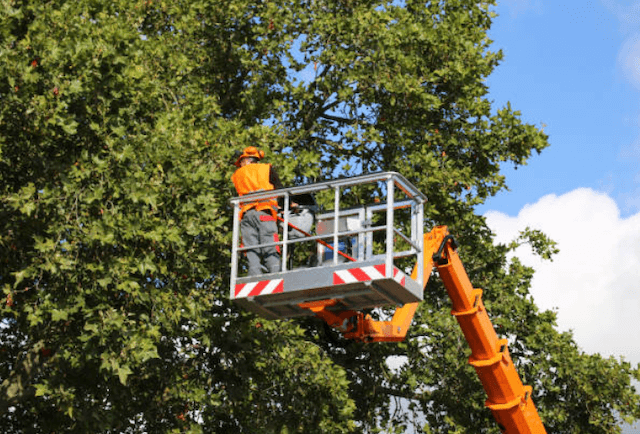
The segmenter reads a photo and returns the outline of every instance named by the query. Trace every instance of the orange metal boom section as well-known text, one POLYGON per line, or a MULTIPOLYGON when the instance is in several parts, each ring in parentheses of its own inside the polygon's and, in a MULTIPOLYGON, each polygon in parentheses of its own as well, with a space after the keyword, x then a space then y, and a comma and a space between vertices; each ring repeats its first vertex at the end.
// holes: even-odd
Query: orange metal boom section
MULTIPOLYGON (((488 398, 485 404, 492 412, 502 431, 508 434, 542 434, 546 432, 531 398, 531 387, 523 385, 507 349, 507 339, 498 339, 482 301, 482 289, 474 289, 462 264, 446 226, 439 226, 424 236, 424 268, 425 284, 434 265, 437 269, 452 301, 452 313, 456 318, 472 351, 469 362, 475 369, 487 394, 488 398)), ((409 303, 397 309, 390 321, 376 321, 360 312, 350 311, 335 312, 327 309, 336 304, 338 300, 323 300, 300 305, 309 309, 333 327, 338 328, 348 338, 366 342, 396 342, 404 339, 419 303, 409 303)), ((416 279, 417 271, 414 267, 412 278, 416 279)))

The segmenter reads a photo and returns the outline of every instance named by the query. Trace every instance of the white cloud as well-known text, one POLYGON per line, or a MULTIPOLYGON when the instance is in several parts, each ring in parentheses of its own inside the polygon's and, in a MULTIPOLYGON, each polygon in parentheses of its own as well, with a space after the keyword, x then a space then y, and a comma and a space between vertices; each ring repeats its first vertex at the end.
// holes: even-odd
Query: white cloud
POLYGON ((618 66, 629 83, 640 90, 640 34, 637 30, 640 23, 640 1, 634 1, 631 5, 627 5, 618 0, 600 0, 606 9, 615 16, 620 25, 620 31, 626 38, 619 51, 617 60, 618 66))
POLYGON ((640 22, 640 2, 637 1, 630 5, 626 5, 617 0, 601 0, 602 4, 617 18, 621 26, 621 30, 623 33, 636 28, 640 22))
POLYGON ((573 330, 575 339, 582 349, 589 353, 599 353, 605 356, 623 356, 632 363, 640 363, 640 340, 636 337, 640 328, 640 213, 627 218, 621 218, 619 209, 614 201, 608 195, 589 189, 578 189, 560 196, 549 195, 542 198, 536 203, 525 206, 515 218, 492 210, 486 213, 487 221, 500 242, 509 242, 517 237, 519 231, 527 227, 541 230, 558 243, 560 253, 555 256, 553 262, 542 260, 532 254, 528 246, 519 247, 517 255, 526 264, 537 269, 530 290, 539 308, 557 310, 559 330, 573 330))
POLYGON ((640 90, 640 33, 633 33, 626 39, 621 48, 618 55, 618 64, 624 76, 631 85, 640 90))

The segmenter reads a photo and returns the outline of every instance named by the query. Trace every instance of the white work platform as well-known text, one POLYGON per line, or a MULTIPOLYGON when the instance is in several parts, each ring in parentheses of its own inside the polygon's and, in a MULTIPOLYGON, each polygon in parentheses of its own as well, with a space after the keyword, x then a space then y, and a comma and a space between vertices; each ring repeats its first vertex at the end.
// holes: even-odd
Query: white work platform
POLYGON ((378 307, 416 302, 423 300, 423 207, 426 197, 405 178, 393 171, 250 194, 232 199, 234 216, 230 290, 230 298, 244 308, 271 320, 313 315, 311 310, 300 307, 301 303, 325 300, 337 300, 336 304, 327 309, 338 311, 350 310, 357 311, 378 307), (289 231, 281 230, 281 241, 255 246, 241 247, 239 211, 243 203, 281 197, 284 207, 282 227, 290 227, 296 215, 288 213, 290 203, 304 193, 321 196, 323 201, 315 214, 315 223, 311 229, 303 229, 305 237, 290 239, 289 231), (242 275, 247 266, 243 262, 243 251, 276 245, 281 251, 281 272, 251 276, 242 275), (314 265, 288 269, 288 253, 296 243, 317 244, 314 265), (360 187, 376 198, 372 204, 345 207, 349 194, 353 195, 360 187), (415 281, 410 276, 410 269, 415 265, 418 271, 415 281), (334 254, 332 246, 338 246, 344 254, 334 254), (402 259, 405 269, 396 264, 402 259))
POLYGON ((401 305, 422 300, 423 287, 395 267, 393 271, 393 277, 386 277, 386 267, 384 261, 346 262, 340 265, 299 269, 278 273, 267 274, 251 278, 242 278, 237 280, 232 295, 233 300, 244 308, 269 319, 279 319, 303 316, 313 314, 310 310, 299 308, 298 303, 330 299, 335 299, 339 302, 328 310, 338 311, 349 310, 360 311, 365 309, 388 305, 401 305))

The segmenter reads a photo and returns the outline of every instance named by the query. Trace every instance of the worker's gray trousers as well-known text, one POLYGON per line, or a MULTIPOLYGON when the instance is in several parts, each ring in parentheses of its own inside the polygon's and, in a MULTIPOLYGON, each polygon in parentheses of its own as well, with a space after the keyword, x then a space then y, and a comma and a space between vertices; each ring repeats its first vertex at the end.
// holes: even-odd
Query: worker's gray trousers
MULTIPOLYGON (((272 243, 278 241, 278 228, 274 217, 269 213, 261 212, 254 209, 249 209, 243 215, 240 226, 243 243, 245 247, 249 247, 261 244, 272 243)), ((269 273, 280 272, 281 258, 275 245, 268 247, 263 247, 247 250, 246 254, 248 262, 248 276, 260 275, 262 272, 261 264, 263 260, 266 268, 269 273)))

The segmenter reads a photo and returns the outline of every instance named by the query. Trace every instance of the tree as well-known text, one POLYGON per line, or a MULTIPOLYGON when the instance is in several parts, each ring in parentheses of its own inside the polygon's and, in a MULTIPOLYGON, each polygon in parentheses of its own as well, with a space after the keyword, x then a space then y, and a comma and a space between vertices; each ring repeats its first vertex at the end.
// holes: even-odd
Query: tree
MULTIPOLYGON (((407 341, 396 345, 363 345, 346 342, 314 321, 268 322, 238 309, 228 301, 232 153, 250 144, 264 148, 287 184, 379 170, 399 170, 429 196, 426 225, 448 224, 461 242, 461 253, 474 284, 485 288, 485 302, 501 334, 509 337, 522 377, 534 386, 534 399, 550 432, 617 432, 618 418, 640 418, 640 399, 629 382, 640 373, 626 362, 581 353, 569 333, 557 333, 552 312, 539 312, 527 291, 533 271, 505 257, 511 246, 493 246, 491 233, 473 207, 507 186, 499 170, 504 163, 520 165, 548 145, 546 136, 533 125, 524 124, 512 107, 492 108, 483 81, 500 62, 501 52, 491 52, 486 34, 492 21, 491 2, 452 0, 444 2, 301 1, 72 1, 32 2, 1 0, 0 39, 0 286, 3 298, 0 328, 0 422, 7 432, 377 432, 400 432, 412 424, 427 432, 496 432, 477 379, 466 361, 466 351, 440 284, 433 278, 407 341), (390 356, 400 356, 405 363, 395 371, 386 364, 390 356)), ((537 233, 527 234, 534 245, 550 252, 552 245, 537 233)))

